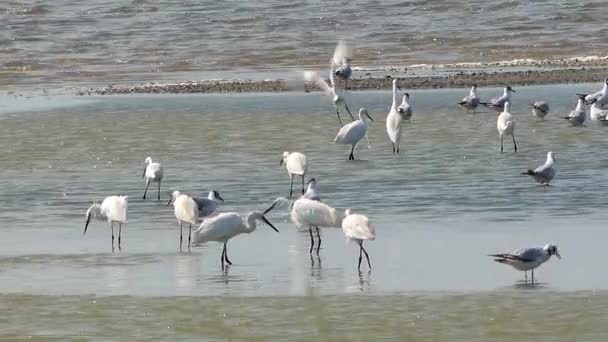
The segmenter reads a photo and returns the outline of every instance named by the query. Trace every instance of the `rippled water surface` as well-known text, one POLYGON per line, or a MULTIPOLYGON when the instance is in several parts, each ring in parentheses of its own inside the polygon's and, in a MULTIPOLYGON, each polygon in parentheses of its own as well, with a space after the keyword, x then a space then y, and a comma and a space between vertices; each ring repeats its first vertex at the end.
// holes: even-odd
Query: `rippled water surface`
MULTIPOLYGON (((375 120, 369 131, 371 149, 362 143, 353 162, 347 162, 348 148, 331 143, 339 125, 330 105, 316 93, 176 96, 6 97, 0 98, 0 190, 0 282, 0 336, 90 336, 101 340, 112 336, 173 337, 221 339, 250 336, 300 339, 345 336, 355 339, 394 338, 421 340, 510 340, 524 338, 550 340, 549 336, 598 341, 604 340, 608 276, 604 270, 606 169, 606 127, 591 124, 582 128, 571 128, 560 116, 573 108, 573 93, 593 90, 597 85, 519 87, 514 102, 519 152, 499 153, 494 112, 466 113, 452 104, 461 99, 464 90, 411 91, 415 115, 405 129, 401 157, 392 156, 383 123, 391 100, 389 92, 360 92, 349 94, 350 107, 366 106, 375 120), (180 254, 176 219, 166 203, 141 199, 144 183, 140 177, 144 158, 149 155, 165 164, 164 201, 173 188, 201 194, 216 188, 227 202, 221 210, 243 212, 265 208, 275 197, 288 195, 289 179, 279 163, 283 150, 306 152, 310 159, 310 177, 317 177, 324 201, 340 209, 352 208, 368 215, 376 228, 377 239, 366 244, 374 270, 357 274, 357 246, 346 242, 340 229, 322 229, 323 245, 320 258, 309 258, 309 236, 287 220, 287 210, 276 210, 268 216, 280 231, 279 235, 263 225, 251 234, 234 238, 228 246, 234 265, 224 272, 220 268, 221 245, 211 243, 180 254), (83 237, 84 213, 90 203, 115 193, 129 194, 129 221, 123 232, 123 252, 111 254, 109 230, 105 222, 95 222, 83 237), (537 272, 538 286, 524 286, 521 273, 493 262, 486 254, 548 243, 557 243, 564 258, 547 261, 537 272), (520 172, 542 163, 548 150, 556 151, 559 172, 552 187, 538 186, 520 172), (551 99, 552 112, 543 123, 530 117, 526 103, 536 99, 551 99)), ((500 89, 482 89, 483 99, 498 93, 500 89)))

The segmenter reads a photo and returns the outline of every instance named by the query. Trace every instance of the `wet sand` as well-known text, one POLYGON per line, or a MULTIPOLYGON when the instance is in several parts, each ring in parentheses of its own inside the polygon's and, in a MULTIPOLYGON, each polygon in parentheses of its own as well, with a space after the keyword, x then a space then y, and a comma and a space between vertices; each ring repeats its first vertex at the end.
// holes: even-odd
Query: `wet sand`
MULTIPOLYGON (((475 83, 479 86, 526 85, 579 83, 602 82, 608 74, 608 67, 599 68, 579 67, 577 68, 545 70, 539 69, 535 70, 483 71, 478 70, 456 71, 448 72, 438 75, 415 75, 420 71, 412 72, 395 69, 384 73, 384 77, 374 77, 370 72, 349 81, 349 90, 386 89, 390 88, 394 77, 400 77, 400 86, 405 89, 452 88, 468 87, 475 83)), ((111 85, 101 88, 93 88, 88 91, 78 91, 79 95, 141 94, 148 93, 158 94, 167 93, 173 94, 186 93, 241 93, 264 92, 311 91, 320 90, 315 84, 307 82, 304 86, 295 81, 275 80, 254 81, 256 80, 222 81, 215 81, 188 81, 173 83, 144 83, 136 85, 111 85)))

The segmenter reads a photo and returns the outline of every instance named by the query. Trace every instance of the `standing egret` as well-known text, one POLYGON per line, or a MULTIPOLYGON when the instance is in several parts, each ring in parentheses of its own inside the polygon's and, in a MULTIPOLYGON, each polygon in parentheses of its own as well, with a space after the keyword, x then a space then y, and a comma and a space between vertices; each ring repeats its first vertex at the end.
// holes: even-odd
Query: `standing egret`
POLYGON ((548 260, 553 255, 561 259, 561 258, 556 245, 548 244, 541 248, 526 248, 515 251, 513 253, 491 254, 488 256, 495 257, 494 261, 511 266, 517 270, 525 272, 525 279, 527 283, 527 271, 531 270, 532 284, 534 283, 534 269, 538 267, 548 260))
POLYGON ((549 113, 549 104, 544 101, 537 101, 535 102, 530 104, 533 117, 539 118, 544 121, 544 117, 549 113))
POLYGON ((198 229, 194 233, 194 243, 199 244, 210 241, 223 242, 223 249, 221 259, 221 265, 224 270, 224 261, 229 265, 233 265, 229 259, 227 253, 227 241, 240 234, 245 233, 249 234, 256 230, 257 226, 256 221, 261 221, 265 223, 277 232, 279 232, 277 228, 269 222, 265 215, 274 208, 277 203, 276 200, 270 207, 263 212, 257 211, 252 211, 243 219, 241 215, 235 212, 223 213, 213 217, 207 218, 203 221, 198 229))
POLYGON ((352 119, 355 120, 347 105, 343 96, 337 95, 335 86, 333 66, 330 71, 330 85, 328 85, 326 81, 321 78, 318 73, 314 72, 304 72, 305 79, 309 81, 313 81, 317 84, 324 94, 332 98, 332 102, 336 110, 337 115, 341 126, 344 126, 339 113, 339 107, 344 105, 344 107, 352 119))
POLYGON ((121 248, 121 233, 122 225, 126 224, 127 218, 128 200, 128 196, 124 195, 119 195, 117 196, 109 196, 104 199, 101 204, 94 202, 88 209, 86 213, 86 221, 84 229, 84 234, 86 234, 89 223, 92 218, 102 221, 107 221, 111 229, 112 247, 112 251, 114 251, 114 236, 113 223, 119 223, 118 244, 119 251, 121 248))
POLYGON ((337 67, 334 72, 335 76, 344 81, 345 82, 344 91, 348 90, 348 81, 352 74, 352 69, 351 64, 352 58, 352 54, 351 50, 348 46, 344 41, 339 41, 335 49, 334 54, 330 62, 333 67, 337 67))
POLYGON ((368 112, 365 108, 361 108, 359 112, 359 119, 348 124, 341 128, 334 140, 335 143, 343 144, 347 145, 351 145, 351 151, 349 155, 349 160, 354 160, 354 150, 356 146, 361 139, 366 136, 368 125, 366 121, 366 117, 373 121, 372 117, 370 116, 368 112))
POLYGON ((290 214, 292 222, 301 228, 308 227, 310 236, 311 244, 309 253, 312 254, 314 243, 312 228, 315 227, 316 229, 318 244, 316 251, 317 257, 319 254, 321 240, 319 227, 336 227, 336 210, 333 208, 319 201, 301 197, 293 203, 290 214))
POLYGON ((154 162, 152 160, 149 156, 145 160, 145 165, 142 177, 145 178, 146 182, 145 190, 143 196, 143 198, 145 201, 148 188, 151 182, 158 182, 158 192, 157 197, 160 202, 160 192, 161 184, 163 177, 163 169, 160 163, 154 162))
POLYGON ((586 103, 589 104, 596 103, 596 102, 603 106, 603 105, 608 104, 608 78, 606 78, 604 82, 603 86, 601 90, 595 93, 587 95, 588 94, 576 94, 580 96, 585 96, 584 98, 586 103))
POLYGON ((503 108, 504 104, 507 102, 511 102, 511 93, 516 91, 513 89, 509 86, 508 86, 504 88, 502 96, 494 98, 488 103, 484 103, 480 102, 480 104, 482 104, 487 107, 489 107, 497 109, 503 108))
POLYGON ((360 267, 362 260, 362 253, 365 254, 370 272, 371 270, 371 265, 368 254, 363 245, 364 240, 375 240, 375 229, 369 222, 368 218, 366 216, 359 214, 353 214, 349 208, 345 212, 345 216, 342 222, 342 229, 346 237, 351 240, 355 241, 359 244, 360 250, 358 265, 359 272, 361 272, 360 267))
POLYGON ((480 99, 477 95, 477 86, 475 83, 471 88, 469 95, 463 98, 461 102, 457 103, 461 106, 467 109, 476 109, 480 103, 480 99))
POLYGON ((295 174, 301 176, 302 184, 302 194, 304 194, 305 188, 304 190, 305 176, 308 170, 307 157, 303 154, 299 152, 292 152, 292 153, 285 151, 281 160, 280 165, 284 164, 288 172, 290 180, 290 191, 289 198, 293 197, 292 196, 293 186, 293 179, 295 174))
POLYGON ((392 143, 393 150, 393 154, 399 154, 399 145, 401 137, 402 131, 402 127, 401 125, 404 118, 401 112, 397 108, 397 89, 399 88, 397 79, 393 79, 392 86, 393 93, 392 104, 388 113, 386 121, 386 127, 388 136, 392 143))
POLYGON ((498 115, 497 122, 497 129, 499 133, 500 138, 501 154, 503 151, 503 139, 504 135, 511 135, 512 137, 514 147, 514 151, 517 152, 517 145, 514 137, 514 133, 515 123, 512 115, 510 112, 510 102, 504 102, 504 111, 498 115))
POLYGON ((555 158, 554 153, 550 151, 547 154, 546 162, 542 165, 533 170, 528 170, 521 174, 532 176, 535 180, 537 182, 544 185, 549 185, 549 183, 554 177, 556 173, 555 166, 554 167, 555 162, 555 158))
POLYGON ((192 225, 199 222, 199 208, 197 202, 190 196, 186 194, 181 193, 178 191, 173 191, 171 200, 170 200, 167 205, 173 203, 175 216, 178 221, 180 225, 180 251, 182 250, 183 234, 183 224, 185 223, 189 224, 188 250, 190 249, 191 241, 192 229, 192 225))
POLYGON ((583 126, 586 119, 585 100, 585 95, 580 94, 582 95, 578 95, 578 100, 576 108, 570 112, 569 116, 562 117, 567 120, 574 126, 583 126))

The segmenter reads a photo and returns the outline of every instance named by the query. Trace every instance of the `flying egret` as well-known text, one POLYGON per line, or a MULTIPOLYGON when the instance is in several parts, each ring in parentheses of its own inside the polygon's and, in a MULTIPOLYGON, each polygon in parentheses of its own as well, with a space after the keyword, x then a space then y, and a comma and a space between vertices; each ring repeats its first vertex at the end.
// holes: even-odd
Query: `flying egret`
POLYGON ((521 174, 532 176, 535 180, 537 182, 541 184, 548 185, 550 181, 555 177, 556 171, 554 164, 555 164, 555 158, 554 153, 550 151, 547 154, 546 162, 542 165, 533 170, 528 170, 521 174))
POLYGON ((168 203, 167 206, 173 203, 175 216, 180 225, 180 251, 182 250, 183 234, 183 224, 186 223, 189 225, 188 248, 190 249, 192 232, 192 225, 196 224, 199 220, 199 208, 197 202, 190 196, 177 191, 173 191, 171 199, 168 203))
POLYGON ((608 104, 608 78, 606 78, 604 82, 603 86, 601 90, 595 93, 587 95, 588 94, 576 94, 579 96, 585 96, 584 98, 586 103, 589 104, 598 103, 602 106, 606 104, 608 104))
POLYGON ((584 101, 585 95, 579 95, 578 98, 577 106, 574 110, 570 112, 569 116, 563 117, 563 118, 567 120, 574 126, 583 126, 584 123, 586 119, 585 100, 584 101))
POLYGON ((122 225, 126 224, 127 218, 128 200, 128 196, 124 195, 119 195, 117 196, 109 196, 104 199, 101 204, 94 202, 88 209, 86 213, 86 221, 84 229, 84 234, 86 234, 89 223, 92 218, 102 221, 107 221, 111 229, 112 247, 112 251, 114 251, 114 236, 113 223, 119 223, 118 244, 119 251, 121 248, 121 233, 122 225))
POLYGON ((335 76, 344 81, 345 83, 344 90, 348 90, 348 81, 352 74, 352 69, 351 65, 352 57, 352 52, 348 45, 343 41, 339 41, 335 49, 334 54, 330 62, 332 67, 337 67, 334 72, 335 76))
POLYGON ((360 249, 358 267, 359 272, 361 272, 362 253, 365 254, 370 272, 371 270, 371 265, 368 254, 363 245, 364 240, 375 240, 375 229, 369 222, 368 218, 366 216, 359 214, 353 214, 350 209, 346 209, 342 223, 342 229, 346 237, 351 240, 356 241, 359 245, 360 249))
POLYGON ((305 72, 304 76, 307 81, 313 81, 317 84, 324 94, 332 98, 332 102, 336 110, 337 115, 341 126, 344 126, 339 113, 339 107, 344 105, 344 107, 352 119, 355 120, 347 105, 343 96, 337 95, 335 86, 334 73, 333 66, 330 71, 330 85, 328 85, 326 81, 321 78, 317 72, 305 72))
POLYGON ((517 152, 517 145, 514 137, 514 133, 515 123, 512 115, 510 112, 510 102, 504 102, 504 111, 498 115, 497 122, 497 129, 499 133, 500 138, 501 154, 503 151, 503 135, 511 135, 512 137, 514 147, 514 151, 517 152))
POLYGON ((538 267, 549 259, 552 255, 556 255, 560 260, 561 258, 556 245, 548 244, 541 248, 526 248, 515 251, 513 253, 497 254, 491 254, 488 256, 495 257, 494 261, 512 266, 517 270, 525 272, 525 279, 527 283, 527 271, 531 271, 531 275, 532 283, 534 283, 534 269, 538 267))
POLYGON ((342 127, 336 136, 333 142, 341 144, 351 145, 351 151, 349 156, 349 160, 354 160, 354 150, 356 146, 361 139, 366 136, 368 125, 366 121, 366 117, 373 121, 372 117, 370 116, 368 112, 365 108, 361 108, 359 112, 359 119, 348 124, 342 127))
POLYGON ((335 227, 337 221, 336 210, 333 208, 319 201, 301 197, 293 203, 290 214, 292 222, 301 228, 308 227, 311 241, 310 252, 311 255, 314 247, 314 239, 312 229, 315 226, 318 242, 316 251, 317 257, 319 254, 321 240, 319 227, 335 227))
POLYGON ((145 164, 144 169, 142 176, 146 181, 145 192, 144 190, 143 198, 145 201, 148 188, 151 182, 158 182, 158 192, 157 197, 160 202, 160 192, 161 184, 163 177, 163 167, 157 162, 153 162, 151 158, 147 157, 145 160, 145 164))
POLYGON ((480 103, 487 107, 489 107, 498 109, 503 108, 503 107, 506 102, 511 102, 511 93, 516 91, 509 86, 506 86, 503 91, 503 95, 499 97, 493 98, 489 103, 481 102, 480 103))
POLYGON ((194 233, 194 243, 199 244, 211 241, 223 242, 223 249, 221 259, 221 265, 224 270, 224 261, 229 265, 233 265, 229 259, 227 253, 227 241, 240 234, 245 233, 249 234, 256 230, 257 226, 256 221, 261 221, 265 223, 277 232, 280 232, 273 224, 269 222, 265 215, 273 209, 277 203, 276 200, 270 207, 263 212, 257 211, 252 211, 243 219, 241 215, 235 212, 223 213, 213 217, 207 218, 203 221, 198 229, 194 233))
POLYGON ((476 109, 480 103, 480 99, 477 95, 477 86, 475 83, 471 88, 469 95, 463 98, 461 102, 457 103, 461 106, 467 109, 476 109))
POLYGON ((393 93, 392 104, 388 113, 386 121, 386 127, 388 136, 392 143, 393 149, 393 154, 399 154, 399 145, 401 137, 402 129, 401 125, 404 118, 402 112, 398 111, 397 106, 397 89, 399 88, 397 79, 393 79, 392 85, 393 93))
POLYGON ((530 104, 533 117, 539 118, 543 120, 545 116, 549 113, 549 104, 544 101, 537 101, 535 102, 530 104))
POLYGON ((301 176, 302 184, 302 194, 304 194, 305 188, 304 190, 305 176, 308 170, 307 157, 303 154, 299 152, 292 152, 292 153, 285 151, 281 160, 280 165, 284 164, 288 172, 290 180, 290 191, 289 198, 293 197, 292 196, 293 186, 293 179, 295 174, 301 176))

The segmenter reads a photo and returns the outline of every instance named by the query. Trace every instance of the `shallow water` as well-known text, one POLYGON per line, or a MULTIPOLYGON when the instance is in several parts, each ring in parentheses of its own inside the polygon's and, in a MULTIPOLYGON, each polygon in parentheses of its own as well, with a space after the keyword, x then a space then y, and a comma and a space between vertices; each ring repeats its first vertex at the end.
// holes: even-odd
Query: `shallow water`
MULTIPOLYGON (((0 164, 0 187, 4 195, 0 200, 0 305, 8 315, 0 319, 2 335, 91 336, 101 340, 110 336, 209 338, 255 337, 305 339, 311 331, 321 338, 411 338, 415 340, 511 340, 522 337, 544 339, 556 335, 587 340, 603 340, 608 274, 602 271, 606 215, 604 211, 606 158, 601 154, 607 141, 605 127, 594 125, 575 129, 557 116, 573 109, 574 93, 596 89, 597 85, 520 87, 514 98, 519 153, 513 153, 507 142, 506 153, 499 154, 494 112, 468 113, 453 105, 464 95, 461 89, 411 91, 415 113, 411 124, 405 126, 401 157, 392 157, 383 122, 391 100, 389 92, 359 92, 348 94, 351 108, 366 106, 375 120, 370 127, 371 150, 363 143, 356 152, 357 161, 347 162, 348 148, 331 143, 339 124, 327 100, 314 93, 170 96, 44 97, 0 99, 0 164), (221 211, 245 212, 266 207, 275 197, 288 195, 289 179, 279 163, 283 150, 306 152, 310 161, 310 176, 317 177, 323 199, 334 207, 366 213, 377 229, 377 239, 366 244, 374 270, 357 274, 357 246, 346 242, 340 229, 322 229, 323 243, 320 259, 308 257, 309 236, 288 221, 286 209, 272 212, 268 217, 280 230, 279 235, 262 225, 255 233, 230 240, 229 252, 234 265, 225 272, 220 269, 221 245, 212 243, 179 253, 177 226, 171 209, 152 199, 141 201, 144 184, 140 177, 144 158, 149 155, 165 164, 164 201, 173 188, 201 195, 216 188, 227 202, 221 211), (95 222, 83 237, 84 213, 90 202, 115 193, 129 194, 129 221, 123 232, 123 252, 110 254, 110 234, 105 222, 95 222), (486 254, 552 242, 559 246, 563 260, 552 259, 536 271, 537 286, 523 286, 521 273, 493 262, 486 254), (538 186, 520 172, 542 163, 548 150, 556 151, 559 173, 551 187, 538 186), (544 122, 536 122, 525 104, 536 99, 549 99, 553 111, 544 122)), ((482 89, 482 99, 495 95, 500 89, 482 89)))
POLYGON ((60 0, 50 2, 9 0, 0 4, 0 22, 5 23, 0 44, 0 83, 10 87, 23 85, 48 88, 99 83, 150 80, 229 78, 287 78, 286 70, 325 67, 337 40, 343 37, 354 44, 354 65, 366 67, 406 66, 423 63, 488 62, 526 58, 540 59, 598 55, 605 56, 607 29, 604 24, 608 9, 601 0, 519 1, 484 0, 459 1, 449 0, 414 1, 400 0, 363 2, 357 1, 322 2, 316 1, 292 1, 288 4, 278 0, 250 2, 241 0, 220 2, 139 0, 123 1, 114 0, 99 2, 60 0))

